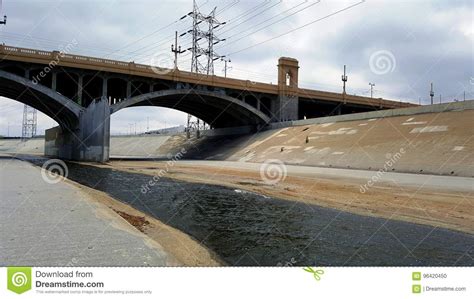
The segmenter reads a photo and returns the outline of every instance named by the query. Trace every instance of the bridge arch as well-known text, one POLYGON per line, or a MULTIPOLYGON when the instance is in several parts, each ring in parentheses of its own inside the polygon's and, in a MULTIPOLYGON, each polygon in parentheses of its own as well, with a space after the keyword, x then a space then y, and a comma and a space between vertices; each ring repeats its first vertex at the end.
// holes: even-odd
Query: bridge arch
POLYGON ((21 77, 25 77, 25 75, 26 73, 24 68, 16 65, 11 64, 7 64, 7 65, 1 67, 0 69, 7 72, 15 74, 21 77))
POLYGON ((47 87, 40 84, 34 84, 32 81, 20 76, 1 70, 0 71, 0 96, 6 97, 10 99, 18 101, 34 108, 40 111, 53 119, 63 128, 73 128, 77 125, 82 109, 78 104, 47 87))
POLYGON ((260 111, 250 105, 229 96, 214 92, 191 89, 175 89, 171 90, 163 90, 137 96, 111 106, 111 114, 128 107, 145 106, 157 106, 175 109, 191 114, 201 119, 215 128, 242 126, 251 125, 263 125, 270 122, 270 118, 260 111))

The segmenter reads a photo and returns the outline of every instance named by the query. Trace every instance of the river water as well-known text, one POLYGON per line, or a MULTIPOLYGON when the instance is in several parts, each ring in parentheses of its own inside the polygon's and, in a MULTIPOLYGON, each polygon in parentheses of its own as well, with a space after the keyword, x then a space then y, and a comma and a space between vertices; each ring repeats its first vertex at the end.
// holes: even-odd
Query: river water
POLYGON ((323 207, 273 198, 220 186, 192 183, 163 178, 145 194, 140 191, 152 177, 148 175, 132 173, 111 169, 69 163, 69 179, 97 190, 104 191, 114 198, 130 205, 189 235, 213 251, 228 265, 266 266, 289 265, 380 266, 384 265, 397 266, 409 265, 438 266, 451 266, 456 265, 473 266, 474 246, 474 235, 434 227, 372 217, 362 216, 323 207))

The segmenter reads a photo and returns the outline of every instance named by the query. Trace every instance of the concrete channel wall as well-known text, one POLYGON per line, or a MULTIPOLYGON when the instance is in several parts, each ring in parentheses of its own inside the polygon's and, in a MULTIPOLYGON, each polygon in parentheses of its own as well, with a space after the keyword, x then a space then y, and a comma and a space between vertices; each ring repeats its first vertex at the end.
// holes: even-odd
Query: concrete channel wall
POLYGON ((474 100, 468 100, 470 101, 453 102, 442 104, 438 104, 406 108, 392 109, 367 112, 332 116, 308 119, 275 123, 269 124, 268 129, 274 129, 295 126, 301 126, 305 125, 318 124, 349 121, 379 118, 393 117, 398 116, 405 116, 430 113, 439 113, 453 111, 457 111, 470 110, 474 109, 474 100))
MULTIPOLYGON (((187 140, 184 134, 172 136, 159 135, 111 137, 111 155, 117 157, 166 157, 178 152, 183 148, 189 149, 185 159, 229 160, 262 163, 269 159, 276 159, 288 164, 340 168, 394 171, 401 172, 453 175, 474 177, 474 130, 473 126, 474 112, 474 101, 461 102, 345 115, 272 124, 271 129, 252 134, 236 135, 231 134, 248 133, 245 127, 232 130, 203 131, 202 138, 187 140)), ((34 139, 23 143, 18 140, 0 140, 0 152, 10 152, 43 154, 44 141, 34 139)))

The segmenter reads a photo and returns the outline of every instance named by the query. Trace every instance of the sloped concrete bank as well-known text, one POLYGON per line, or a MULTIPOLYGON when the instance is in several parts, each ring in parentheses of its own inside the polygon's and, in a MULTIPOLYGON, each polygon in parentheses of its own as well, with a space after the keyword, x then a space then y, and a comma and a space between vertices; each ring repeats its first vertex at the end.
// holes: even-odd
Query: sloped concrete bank
MULTIPOLYGON (((111 156, 118 158, 155 158, 168 159, 179 153, 185 153, 181 156, 188 159, 224 160, 262 163, 270 159, 275 159, 287 164, 352 169, 377 170, 384 172, 401 172, 474 177, 474 131, 473 127, 474 113, 474 101, 462 102, 370 112, 303 120, 269 125, 272 129, 244 135, 221 135, 205 134, 199 139, 186 139, 185 134, 170 136, 163 135, 111 137, 111 156)), ((18 140, 0 140, 0 152, 43 154, 42 142, 34 139, 23 143, 18 140)))

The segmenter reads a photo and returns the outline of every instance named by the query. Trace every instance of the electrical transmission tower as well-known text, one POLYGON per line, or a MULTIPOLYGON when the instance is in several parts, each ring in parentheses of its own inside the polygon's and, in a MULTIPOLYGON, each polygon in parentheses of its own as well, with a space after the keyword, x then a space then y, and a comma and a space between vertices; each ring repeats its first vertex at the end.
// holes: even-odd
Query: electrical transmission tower
MULTIPOLYGON (((209 15, 202 14, 195 0, 193 2, 193 11, 182 17, 181 19, 188 17, 192 17, 193 28, 179 35, 183 36, 187 34, 192 34, 192 46, 186 50, 192 52, 191 65, 191 72, 210 75, 214 75, 214 61, 226 57, 215 54, 214 46, 220 42, 225 41, 225 39, 220 39, 214 34, 214 30, 220 26, 226 24, 226 22, 220 22, 215 18, 216 6, 209 15)), ((198 139, 200 137, 200 130, 207 128, 205 122, 199 120, 193 121, 191 115, 188 114, 187 123, 187 136, 189 139, 191 130, 196 130, 196 135, 198 139)))
POLYGON ((224 57, 215 53, 214 46, 220 42, 225 41, 225 39, 220 39, 214 34, 214 30, 220 26, 226 24, 226 22, 220 22, 215 18, 216 6, 209 15, 207 15, 201 13, 195 0, 193 2, 193 11, 182 17, 181 20, 188 16, 193 18, 192 19, 193 24, 192 29, 180 35, 181 36, 188 34, 192 34, 192 46, 186 50, 192 52, 191 65, 191 72, 207 74, 208 75, 214 75, 214 61, 224 57))
POLYGON ((37 110, 25 104, 24 107, 23 117, 22 132, 22 140, 24 141, 29 138, 36 136, 37 128, 37 110))

